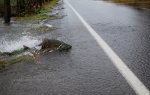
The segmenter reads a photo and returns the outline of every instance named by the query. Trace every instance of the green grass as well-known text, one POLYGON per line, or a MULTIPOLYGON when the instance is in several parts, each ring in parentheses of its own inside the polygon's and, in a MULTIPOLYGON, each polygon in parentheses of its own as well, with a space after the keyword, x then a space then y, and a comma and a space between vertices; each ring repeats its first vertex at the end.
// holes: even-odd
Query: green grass
POLYGON ((4 0, 0 0, 0 3, 4 2, 2 1, 4 0))
MULTIPOLYGON (((17 0, 10 0, 11 3, 17 2, 17 0)), ((0 0, 0 3, 3 3, 4 0, 0 0)))
POLYGON ((24 17, 15 17, 11 19, 15 21, 19 21, 32 20, 41 20, 46 19, 51 17, 55 17, 54 16, 50 16, 46 15, 46 13, 51 12, 52 12, 53 7, 57 5, 59 0, 53 0, 48 3, 45 3, 45 4, 38 13, 39 14, 34 14, 24 17))
POLYGON ((40 20, 48 18, 48 16, 43 14, 35 14, 37 15, 32 15, 25 17, 15 17, 11 19, 15 21, 19 21, 32 20, 40 20))

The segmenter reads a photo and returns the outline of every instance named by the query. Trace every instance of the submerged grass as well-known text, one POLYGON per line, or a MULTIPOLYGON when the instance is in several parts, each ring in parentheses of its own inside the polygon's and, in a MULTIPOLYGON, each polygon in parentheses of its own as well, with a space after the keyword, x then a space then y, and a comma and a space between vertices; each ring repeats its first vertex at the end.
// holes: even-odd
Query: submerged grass
POLYGON ((28 51, 33 55, 17 55, 20 54, 26 51, 27 50, 31 49, 30 48, 26 46, 25 46, 19 50, 16 50, 12 52, 2 52, 0 55, 10 56, 12 57, 7 57, 4 59, 0 59, 0 70, 3 69, 8 66, 12 64, 23 62, 28 63, 39 63, 39 58, 40 54, 37 54, 39 53, 28 51))
POLYGON ((1 52, 0 56, 1 55, 6 56, 12 56, 11 58, 3 59, 0 60, 0 70, 8 66, 9 65, 21 62, 25 62, 34 63, 34 55, 33 57, 31 56, 25 56, 13 57, 12 55, 15 55, 20 54, 24 52, 30 48, 26 46, 24 46, 24 47, 18 50, 17 50, 10 52, 1 52))
POLYGON ((21 57, 16 57, 8 59, 4 59, 0 60, 0 70, 3 69, 9 65, 21 62, 34 63, 34 58, 30 56, 19 56, 21 57))
POLYGON ((9 56, 16 55, 22 53, 27 50, 30 49, 30 48, 26 46, 22 46, 24 47, 18 50, 15 50, 11 52, 1 52, 0 55, 5 56, 9 56))
POLYGON ((59 0, 53 0, 49 2, 44 4, 44 5, 41 9, 37 14, 33 14, 25 17, 16 17, 12 18, 12 20, 17 21, 31 20, 41 20, 46 19, 54 16, 50 16, 46 15, 46 13, 51 12, 52 12, 53 7, 57 5, 59 0))

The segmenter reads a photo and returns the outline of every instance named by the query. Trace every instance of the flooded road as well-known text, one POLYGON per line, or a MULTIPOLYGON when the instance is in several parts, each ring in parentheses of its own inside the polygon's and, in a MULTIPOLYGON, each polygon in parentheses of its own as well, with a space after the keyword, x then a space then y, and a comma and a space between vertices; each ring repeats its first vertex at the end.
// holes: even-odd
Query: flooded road
MULTIPOLYGON (((40 42, 41 38, 48 37, 46 38, 61 40, 67 43, 72 45, 72 50, 68 52, 57 52, 47 53, 41 56, 39 64, 23 63, 15 64, 9 67, 5 70, 0 72, 0 95, 136 95, 135 91, 133 90, 124 78, 118 71, 111 61, 102 49, 98 45, 97 43, 85 27, 74 13, 65 2, 61 5, 65 8, 62 12, 66 16, 62 19, 52 20, 47 21, 44 23, 59 27, 58 29, 50 32, 40 33, 32 32, 34 31, 24 32, 23 29, 28 30, 28 27, 23 28, 26 24, 23 23, 17 24, 15 29, 15 24, 11 24, 14 26, 1 26, 0 31, 1 31, 0 38, 0 51, 11 51, 12 47, 16 49, 24 45, 34 46, 40 42)), ((82 0, 78 1, 72 0, 67 0, 80 14, 87 22, 108 44, 116 53, 144 84, 150 90, 150 68, 149 60, 150 54, 149 43, 150 37, 149 33, 150 29, 150 11, 145 11, 137 10, 130 7, 118 5, 111 3, 101 1, 89 0, 82 0)))
POLYGON ((34 31, 32 34, 32 31, 27 31, 31 28, 26 26, 28 25, 24 25, 23 23, 19 24, 21 23, 13 23, 10 25, 0 25, 0 33, 1 31, 0 36, 0 52, 10 52, 16 50, 17 50, 23 47, 23 45, 31 46, 32 47, 36 45, 34 44, 38 44, 38 39, 37 35, 35 35, 34 31))
POLYGON ((74 7, 85 19, 93 28, 110 46, 119 56, 144 83, 150 89, 150 84, 149 78, 150 80, 150 76, 148 73, 150 72, 149 55, 150 51, 149 47, 150 41, 149 43, 150 37, 150 32, 149 34, 150 28, 150 11, 138 10, 131 7, 124 6, 106 2, 100 1, 83 0, 78 2, 72 1, 70 1, 71 3, 74 7), (87 4, 84 4, 85 1, 90 1, 85 3, 87 4), (88 10, 89 11, 84 11, 84 10, 88 10))

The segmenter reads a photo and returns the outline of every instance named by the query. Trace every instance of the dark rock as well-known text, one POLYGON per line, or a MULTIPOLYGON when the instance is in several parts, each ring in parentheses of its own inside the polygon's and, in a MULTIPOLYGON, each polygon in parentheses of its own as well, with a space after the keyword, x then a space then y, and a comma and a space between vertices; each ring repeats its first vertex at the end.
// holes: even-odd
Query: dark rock
POLYGON ((44 38, 43 41, 39 46, 41 46, 41 50, 42 50, 46 51, 44 50, 48 51, 53 50, 57 50, 61 51, 68 50, 72 48, 72 46, 65 43, 61 41, 57 40, 44 38))

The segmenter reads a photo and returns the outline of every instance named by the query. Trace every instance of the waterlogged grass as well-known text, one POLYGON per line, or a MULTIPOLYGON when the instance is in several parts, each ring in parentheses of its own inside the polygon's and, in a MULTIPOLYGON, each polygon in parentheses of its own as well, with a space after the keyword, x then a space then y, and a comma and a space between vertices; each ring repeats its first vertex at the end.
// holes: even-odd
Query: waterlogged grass
POLYGON ((25 46, 24 47, 18 50, 15 50, 11 52, 1 52, 0 55, 5 56, 10 56, 20 54, 29 49, 29 47, 25 46))
POLYGON ((6 67, 7 62, 4 60, 0 60, 0 70, 6 67))
POLYGON ((11 19, 15 21, 19 21, 32 20, 40 20, 47 19, 49 16, 42 14, 38 14, 36 15, 32 15, 25 17, 15 17, 11 19))
MULTIPOLYGON (((5 59, 1 59, 0 62, 0 70, 11 64, 13 64, 24 61, 30 61, 29 58, 25 57, 13 57, 15 58, 5 59)), ((1 52, 0 55, 5 56, 10 56, 20 54, 29 49, 27 46, 24 46, 24 48, 21 48, 21 49, 10 52, 1 52)))
POLYGON ((34 14, 24 17, 14 17, 13 19, 14 21, 18 21, 31 20, 41 20, 49 18, 54 17, 53 15, 50 16, 46 15, 46 13, 51 12, 52 12, 53 7, 57 5, 59 0, 53 0, 49 2, 44 4, 44 5, 38 13, 39 14, 34 14))
POLYGON ((17 56, 17 55, 22 53, 25 52, 25 51, 31 49, 29 47, 25 46, 24 47, 18 50, 17 50, 10 52, 1 52, 0 55, 7 56, 11 56, 5 59, 0 59, 0 70, 3 69, 8 66, 12 64, 21 63, 19 62, 32 63, 38 63, 39 59, 39 57, 40 55, 36 53, 32 52, 34 53, 31 52, 33 55, 34 56, 30 55, 31 56, 27 55, 17 56), (13 55, 15 56, 12 56, 13 55))
POLYGON ((8 59, 4 59, 0 60, 0 70, 1 70, 8 66, 12 64, 23 62, 30 63, 34 63, 35 61, 33 57, 29 56, 20 56, 22 57, 17 57, 8 59))

